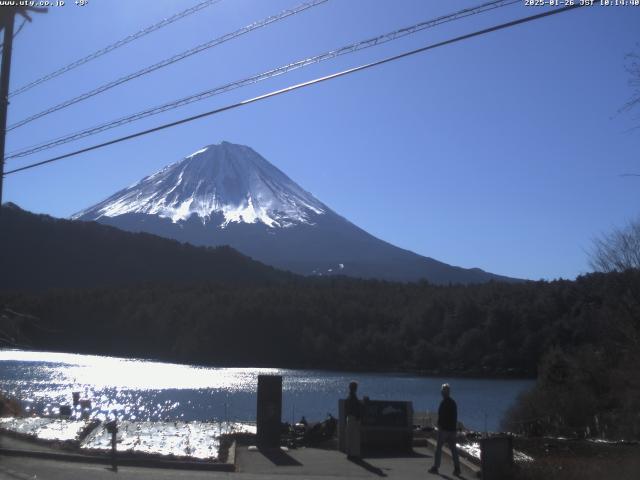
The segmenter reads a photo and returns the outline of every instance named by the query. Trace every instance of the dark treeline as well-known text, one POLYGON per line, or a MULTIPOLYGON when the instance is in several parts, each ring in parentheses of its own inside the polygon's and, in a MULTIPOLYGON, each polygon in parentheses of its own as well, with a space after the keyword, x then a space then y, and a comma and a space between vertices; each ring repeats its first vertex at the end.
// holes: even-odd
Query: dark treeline
POLYGON ((622 273, 592 274, 570 281, 538 282, 442 287, 425 283, 405 284, 337 278, 293 280, 268 286, 233 286, 219 284, 140 286, 134 288, 53 290, 37 293, 0 293, 0 307, 15 313, 12 336, 34 348, 140 357, 217 365, 264 366, 413 371, 484 375, 538 375, 537 385, 511 410, 506 427, 530 433, 599 434, 637 438, 640 434, 640 372, 640 271, 632 270, 622 273))
MULTIPOLYGON (((37 348, 149 357, 211 364, 260 365, 350 369, 400 370, 487 375, 510 373, 535 377, 541 357, 555 348, 566 352, 583 345, 611 346, 628 341, 627 330, 636 328, 640 311, 640 273, 629 272, 622 274, 592 274, 573 281, 535 282, 516 284, 491 283, 471 286, 436 286, 425 283, 403 284, 341 278, 301 279, 269 286, 227 286, 213 283, 188 286, 139 286, 135 288, 52 290, 40 293, 0 293, 0 305, 37 317, 39 321, 23 322, 25 340, 37 348)), ((620 352, 613 349, 604 353, 617 359, 620 352)))

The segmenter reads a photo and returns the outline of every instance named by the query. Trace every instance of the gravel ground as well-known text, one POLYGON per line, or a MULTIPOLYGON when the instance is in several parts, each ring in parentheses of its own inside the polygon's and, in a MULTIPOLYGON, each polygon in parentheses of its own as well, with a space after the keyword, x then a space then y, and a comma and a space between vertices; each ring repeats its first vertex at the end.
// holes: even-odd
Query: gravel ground
POLYGON ((640 443, 603 443, 586 440, 573 440, 548 438, 526 439, 516 438, 514 442, 514 448, 521 451, 534 458, 535 462, 517 463, 517 480, 553 480, 557 479, 568 480, 602 480, 606 479, 625 480, 638 480, 640 476, 640 443))

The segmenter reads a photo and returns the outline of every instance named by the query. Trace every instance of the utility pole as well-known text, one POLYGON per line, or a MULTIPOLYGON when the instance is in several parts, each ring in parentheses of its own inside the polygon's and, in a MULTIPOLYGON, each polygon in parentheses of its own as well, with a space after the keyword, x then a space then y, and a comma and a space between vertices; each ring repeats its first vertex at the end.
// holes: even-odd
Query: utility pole
POLYGON ((14 34, 14 23, 16 14, 23 16, 27 21, 31 22, 31 18, 27 12, 44 13, 48 12, 46 8, 26 7, 5 7, 0 10, 0 29, 4 29, 4 39, 3 43, 0 79, 0 207, 2 204, 2 198, 4 178, 4 166, 6 133, 9 90, 10 70, 11 64, 12 46, 14 34))
POLYGON ((4 11, 2 17, 4 33, 0 79, 0 207, 2 204, 2 195, 4 179, 4 167, 5 147, 7 118, 9 86, 12 46, 14 31, 15 10, 12 8, 4 11))

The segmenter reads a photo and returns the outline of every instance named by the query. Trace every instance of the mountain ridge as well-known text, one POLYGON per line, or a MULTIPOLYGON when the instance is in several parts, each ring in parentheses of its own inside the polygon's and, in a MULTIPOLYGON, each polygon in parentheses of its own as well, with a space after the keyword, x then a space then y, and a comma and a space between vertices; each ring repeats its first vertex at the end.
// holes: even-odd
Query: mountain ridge
POLYGON ((180 284, 203 282, 223 282, 227 284, 251 285, 291 281, 295 276, 255 261, 228 247, 198 247, 145 233, 133 233, 95 222, 78 222, 29 212, 12 203, 5 203, 0 212, 1 235, 0 240, 0 270, 7 273, 0 276, 0 290, 40 290, 52 288, 92 288, 130 286, 149 283, 180 284))

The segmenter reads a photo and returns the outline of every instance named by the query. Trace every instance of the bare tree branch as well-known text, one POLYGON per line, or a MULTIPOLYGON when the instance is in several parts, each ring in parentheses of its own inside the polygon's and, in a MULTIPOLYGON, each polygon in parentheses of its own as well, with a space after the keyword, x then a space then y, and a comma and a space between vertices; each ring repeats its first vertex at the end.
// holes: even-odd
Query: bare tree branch
POLYGON ((626 227, 616 229, 610 233, 595 239, 593 247, 589 255, 589 262, 591 267, 596 271, 606 272, 619 271, 624 271, 628 269, 640 269, 640 218, 630 222, 626 227))
POLYGON ((627 112, 640 105, 640 54, 634 52, 626 55, 625 58, 626 61, 625 68, 630 77, 627 84, 633 89, 632 94, 629 100, 620 108, 619 112, 627 112))

